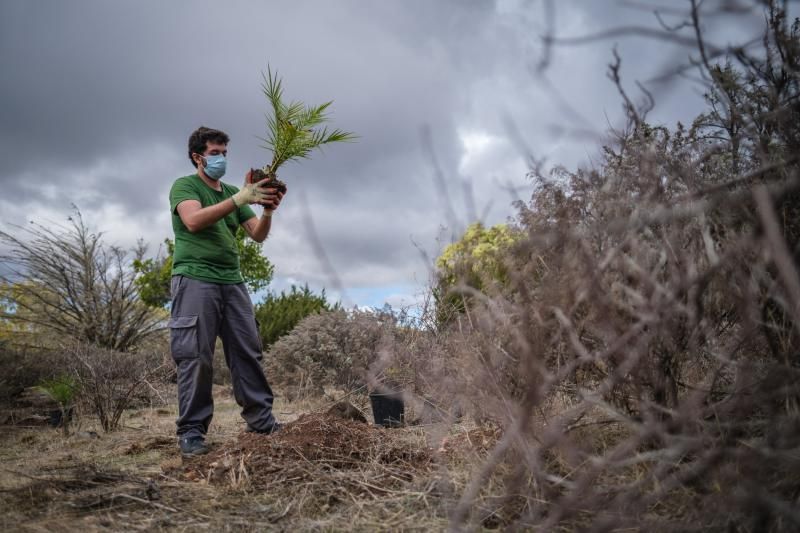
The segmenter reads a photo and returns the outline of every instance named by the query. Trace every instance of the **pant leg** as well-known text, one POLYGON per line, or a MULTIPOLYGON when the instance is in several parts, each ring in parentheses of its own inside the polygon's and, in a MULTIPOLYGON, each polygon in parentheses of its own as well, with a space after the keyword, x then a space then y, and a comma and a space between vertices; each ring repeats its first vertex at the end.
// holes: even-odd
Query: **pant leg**
POLYGON ((227 363, 230 368, 234 395, 237 402, 242 408, 241 414, 250 428, 259 431, 268 431, 276 423, 272 413, 273 395, 261 365, 262 353, 262 345, 257 327, 252 303, 244 283, 223 286, 224 302, 220 331, 227 363))
POLYGON ((173 276, 171 290, 172 298, 170 328, 171 352, 177 366, 179 416, 176 422, 178 435, 184 437, 204 436, 207 432, 213 415, 212 381, 213 375, 212 363, 215 344, 219 329, 222 306, 222 293, 218 284, 204 282, 181 276, 173 276))

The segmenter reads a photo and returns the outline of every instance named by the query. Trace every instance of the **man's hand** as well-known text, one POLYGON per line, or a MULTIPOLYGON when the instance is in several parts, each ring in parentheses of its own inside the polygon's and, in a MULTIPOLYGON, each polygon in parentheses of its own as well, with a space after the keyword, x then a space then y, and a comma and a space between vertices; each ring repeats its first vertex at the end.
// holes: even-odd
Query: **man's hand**
POLYGON ((252 184, 252 171, 249 170, 245 178, 245 182, 240 190, 232 196, 232 200, 237 207, 247 204, 252 204, 257 203, 262 204, 270 198, 266 191, 269 191, 259 186, 266 180, 252 184))
POLYGON ((264 207, 263 213, 261 219, 252 218, 242 223, 242 225, 249 236, 257 242, 263 242, 266 238, 270 230, 272 221, 272 215, 274 211, 279 205, 285 193, 272 186, 267 185, 268 178, 252 184, 252 171, 247 173, 245 186, 252 185, 260 188, 264 198, 258 203, 264 207))
POLYGON ((266 200, 260 203, 264 208, 264 214, 271 215, 279 206, 281 201, 285 194, 274 188, 268 187, 264 189, 266 192, 266 200))
MULTIPOLYGON (((276 210, 285 194, 285 190, 282 192, 276 188, 264 184, 269 180, 268 178, 258 182, 257 185, 261 186, 266 195, 265 199, 259 203, 264 209, 264 216, 270 216, 276 210)), ((252 181, 252 169, 248 174, 246 180, 248 182, 252 181)))

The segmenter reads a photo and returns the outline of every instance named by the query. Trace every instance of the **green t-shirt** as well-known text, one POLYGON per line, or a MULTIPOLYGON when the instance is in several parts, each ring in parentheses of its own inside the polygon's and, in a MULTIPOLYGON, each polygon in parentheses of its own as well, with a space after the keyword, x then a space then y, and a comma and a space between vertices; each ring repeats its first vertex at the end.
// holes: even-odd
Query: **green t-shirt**
POLYGON ((256 216, 251 207, 247 205, 242 206, 215 223, 195 233, 191 233, 178 215, 177 207, 180 202, 191 199, 199 201, 202 207, 208 207, 231 197, 238 191, 237 187, 220 182, 222 186, 222 191, 216 191, 205 184, 197 174, 176 179, 170 191, 170 206, 172 214, 172 225, 175 236, 175 247, 173 257, 172 275, 183 275, 190 278, 213 283, 230 284, 243 282, 240 268, 238 248, 235 235, 241 223, 256 216))

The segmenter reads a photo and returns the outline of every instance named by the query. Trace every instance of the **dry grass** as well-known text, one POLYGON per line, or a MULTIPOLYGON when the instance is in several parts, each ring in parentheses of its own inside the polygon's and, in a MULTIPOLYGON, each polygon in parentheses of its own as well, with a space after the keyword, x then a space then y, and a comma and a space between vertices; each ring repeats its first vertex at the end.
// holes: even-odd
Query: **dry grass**
MULTIPOLYGON (((462 425, 453 426, 444 445, 430 447, 429 426, 386 430, 362 423, 333 419, 320 414, 331 401, 324 399, 294 403, 276 402, 275 410, 288 427, 275 437, 243 434, 244 425, 226 387, 215 387, 215 418, 208 437, 213 452, 204 458, 182 460, 174 438, 175 406, 126 411, 120 432, 102 433, 97 422, 84 417, 73 435, 66 438, 54 429, 4 427, 0 437, 0 506, 7 510, 0 517, 0 529, 30 531, 91 530, 298 530, 376 530, 445 529, 455 497, 468 481, 471 468, 495 442, 498 432, 462 425)), ((354 398, 363 406, 364 398, 354 398)))
MULTIPOLYGON (((322 415, 331 402, 330 398, 291 403, 278 399, 274 408, 287 428, 276 436, 247 435, 228 387, 215 387, 215 418, 208 438, 213 450, 208 456, 183 461, 174 440, 175 406, 125 411, 122 430, 103 435, 97 422, 84 417, 73 435, 65 439, 56 429, 4 427, 0 437, 0 505, 6 510, 0 517, 0 529, 28 531, 98 530, 357 530, 446 530, 458 503, 507 435, 499 427, 467 421, 416 426, 390 430, 322 415)), ((480 529, 497 529, 512 525, 537 530, 537 525, 524 521, 532 500, 543 506, 561 505, 573 489, 571 483, 592 467, 587 458, 613 456, 615 447, 630 437, 632 430, 597 407, 565 430, 563 439, 543 452, 541 472, 549 477, 546 486, 529 473, 523 453, 512 449, 484 478, 472 502, 468 520, 480 529)), ((657 524, 661 530, 680 529, 694 500, 710 489, 724 497, 724 487, 711 488, 686 484, 665 492, 650 503, 645 523, 657 524)), ((604 469, 598 474, 594 486, 606 488, 605 498, 612 504, 617 493, 636 483, 647 483, 657 462, 649 462, 643 450, 639 460, 604 469)), ((597 524, 607 512, 582 508, 577 502, 569 520, 560 522, 555 530, 572 530, 597 524)), ((568 405, 564 398, 552 400, 532 423, 542 439, 568 405)), ((644 485, 643 492, 656 492, 658 487, 644 485)), ((351 397, 363 406, 364 398, 351 397)))

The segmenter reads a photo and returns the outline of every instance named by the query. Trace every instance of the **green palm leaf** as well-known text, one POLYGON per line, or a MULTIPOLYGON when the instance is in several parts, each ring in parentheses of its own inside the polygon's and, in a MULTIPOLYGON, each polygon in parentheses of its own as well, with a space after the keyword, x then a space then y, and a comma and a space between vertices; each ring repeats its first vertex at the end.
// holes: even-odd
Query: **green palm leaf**
POLYGON ((282 80, 268 67, 267 74, 262 73, 263 81, 262 90, 272 109, 266 116, 267 136, 259 139, 264 142, 263 147, 273 152, 271 163, 262 170, 272 176, 282 164, 292 160, 308 158, 313 150, 329 143, 354 141, 358 137, 353 133, 338 129, 329 131, 327 127, 319 127, 329 120, 328 110, 332 101, 316 106, 308 106, 301 102, 284 102, 282 80))

